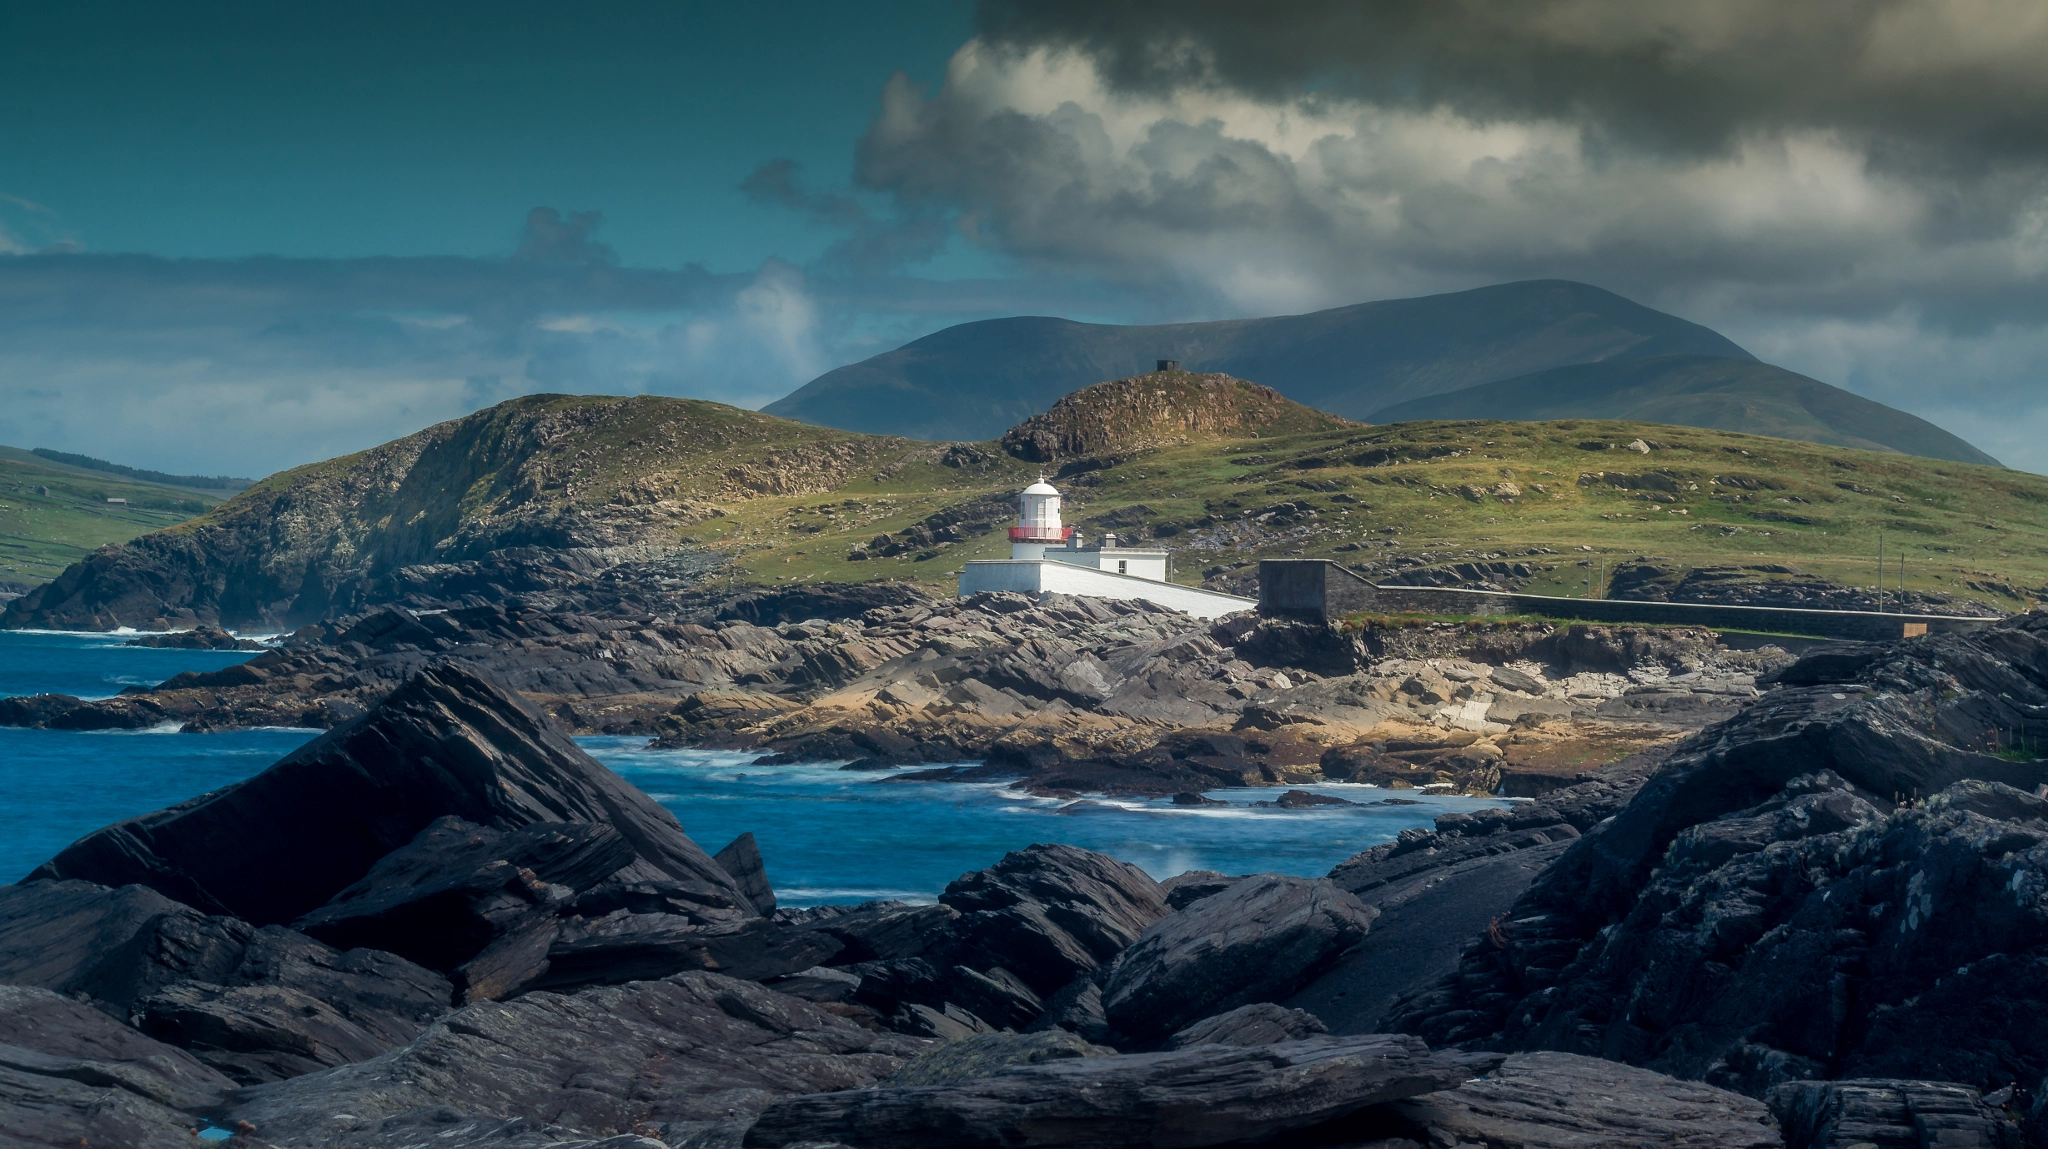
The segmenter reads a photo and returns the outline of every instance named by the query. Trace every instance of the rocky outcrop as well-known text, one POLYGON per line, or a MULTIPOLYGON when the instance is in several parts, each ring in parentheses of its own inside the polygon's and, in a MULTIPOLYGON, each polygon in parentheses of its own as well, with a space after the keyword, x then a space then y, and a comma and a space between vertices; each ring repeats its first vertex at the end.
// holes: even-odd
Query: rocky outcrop
POLYGON ((1192 1022, 1253 1003, 1279 1001, 1302 987, 1365 937, 1376 912, 1331 882, 1265 874, 1248 877, 1220 894, 1199 901, 1151 927, 1117 958, 1103 982, 1104 1009, 1111 1028, 1140 1047, 1154 1047, 1192 1022))
POLYGON ((363 452, 273 476, 196 520, 95 552, 51 581, 8 603, 0 626, 106 630, 124 625, 156 631, 195 625, 283 629, 392 602, 439 606, 600 585, 612 574, 648 584, 694 582, 719 564, 716 556, 675 545, 680 530, 725 512, 720 505, 771 495, 820 493, 928 448, 902 439, 813 428, 712 403, 663 397, 521 397, 363 452))
POLYGON ((0 1142, 13 1146, 73 1149, 78 1146, 120 1146, 124 1149, 189 1149, 200 1122, 187 1111, 217 1104, 235 1084, 183 1051, 151 1039, 85 1005, 43 989, 0 984, 0 1142))
POLYGON ((1174 1034, 1165 1044, 1169 1050, 1208 1044, 1243 1046, 1265 1045, 1302 1039, 1325 1033, 1327 1029, 1320 1019, 1304 1010, 1286 1008, 1266 1001, 1237 1007, 1227 1012, 1206 1018, 1174 1034))
POLYGON ((1879 1149, 1919 1149, 1950 1145, 1979 1149, 2018 1149, 2024 1143, 2021 1131, 2008 1114, 1991 1105, 1974 1089, 1949 1083, 1907 1080, 1849 1080, 1821 1082, 1789 1082, 1773 1089, 1767 1099, 1784 1132, 1786 1149, 1850 1149, 1861 1144, 1879 1149))
POLYGON ((186 630, 176 630, 161 634, 146 635, 127 641, 124 645, 168 649, 244 651, 259 651, 265 649, 262 643, 239 638, 216 626, 203 625, 186 630))
POLYGON ((1681 746, 1613 818, 1584 831, 1465 955, 1455 974, 1392 1010, 1391 1023, 1434 1040, 1597 1054, 1758 1094, 1789 1080, 1837 1077, 1936 1077, 1987 1091, 2040 1078, 2048 1063, 2037 1022, 2048 1001, 2038 970, 2048 959, 2048 921, 2030 890, 2048 887, 2048 804, 2032 792, 2048 779, 2048 764, 2008 749, 2048 711, 2048 617, 2031 615, 1972 634, 1917 638, 1873 651, 1822 651, 1749 709, 1681 746))
POLYGON ((1039 993, 1051 993, 1110 962, 1166 913, 1163 890, 1142 870, 1099 853, 1061 845, 1035 845, 1007 855, 995 865, 951 882, 939 900, 961 914, 954 930, 985 968, 1004 967, 1039 993))
POLYGON ((710 912, 752 913, 730 876, 686 836, 671 814, 580 750, 529 705, 459 666, 424 669, 371 714, 309 743, 255 777, 190 802, 99 830, 69 847, 35 872, 34 879, 80 878, 112 886, 140 884, 207 912, 230 914, 257 924, 284 924, 313 911, 365 876, 379 860, 409 843, 436 818, 452 816, 496 830, 575 821, 605 824, 622 839, 633 860, 615 875, 621 880, 673 882, 697 895, 710 912))
POLYGON ((993 1075, 950 1085, 867 1089, 792 1098, 769 1107, 747 1134, 745 1145, 762 1149, 818 1142, 901 1149, 988 1147, 1150 1145, 1207 1146, 1259 1140, 1308 1129, 1383 1102, 1449 1087, 1498 1062, 1494 1055, 1431 1052, 1414 1039, 1376 1035, 1351 1038, 1322 1038, 1245 1049, 1212 1045, 1166 1053, 1068 1059, 1011 1067, 993 1075))
POLYGON ((1557 1053, 1512 1055, 1489 1074, 1446 1091, 1391 1103, 1385 1108, 1414 1140, 1431 1145, 1513 1146, 1517 1149, 1592 1149, 1598 1147, 1672 1146, 1676 1149, 1778 1149, 1785 1144, 1769 1110, 1759 1101, 1728 1091, 1598 1059, 1557 1053))
POLYGON ((1221 374, 1200 374, 1175 370, 1105 382, 1068 394, 1046 411, 1010 429, 1001 440, 1003 450, 1019 459, 1041 462, 1134 452, 1170 444, 1226 438, 1244 438, 1340 429, 1355 424, 1290 401, 1273 389, 1221 374))
POLYGON ((283 1149, 365 1149, 409 1143, 422 1129, 491 1128, 519 1118, 563 1140, 641 1134, 666 1142, 733 1143, 760 1108, 791 1092, 860 1088, 886 1077, 926 1044, 916 1039, 873 1032, 753 983, 709 973, 688 973, 665 979, 591 989, 575 994, 532 993, 512 1002, 476 1003, 435 1024, 403 1048, 369 1061, 253 1090, 226 1116, 250 1123, 258 1137, 283 1149))

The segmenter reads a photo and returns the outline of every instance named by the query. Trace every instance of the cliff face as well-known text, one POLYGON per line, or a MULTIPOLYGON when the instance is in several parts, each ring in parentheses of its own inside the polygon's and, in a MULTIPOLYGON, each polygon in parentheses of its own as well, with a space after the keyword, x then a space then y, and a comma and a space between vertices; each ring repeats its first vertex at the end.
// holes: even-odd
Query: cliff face
POLYGON ((1034 462, 1134 451, 1197 441, 1330 431, 1352 426, 1351 422, 1286 399, 1273 389, 1226 375, 1165 371, 1102 383, 1067 395, 1048 410, 1012 428, 1001 440, 1005 451, 1016 457, 1034 462))
POLYGON ((721 506, 765 495, 797 495, 829 491, 917 447, 904 440, 823 430, 717 404, 668 398, 534 396, 511 401, 358 454, 273 475, 200 519, 96 552, 54 581, 12 602, 0 625, 95 629, 126 625, 153 628, 205 622, 234 626, 292 626, 394 597, 407 587, 504 592, 534 589, 603 568, 626 554, 655 555, 677 548, 684 529, 722 513, 721 506))

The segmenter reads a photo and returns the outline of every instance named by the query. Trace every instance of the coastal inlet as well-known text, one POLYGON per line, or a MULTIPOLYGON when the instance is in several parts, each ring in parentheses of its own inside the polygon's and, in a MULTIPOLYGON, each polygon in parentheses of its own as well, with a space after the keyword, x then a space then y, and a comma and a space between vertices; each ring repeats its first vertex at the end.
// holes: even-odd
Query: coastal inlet
MULTIPOLYGON (((1237 788, 1209 792, 1224 805, 1185 808, 1165 799, 1065 801, 1019 794, 996 784, 889 782, 890 773, 842 771, 833 765, 755 767, 755 754, 646 749, 645 737, 579 738, 585 749, 673 811, 693 838, 716 845, 753 831, 783 905, 872 900, 930 901, 953 878, 1033 842, 1061 841, 1110 854, 1161 878, 1190 869, 1320 876, 1350 856, 1453 811, 1505 805, 1499 801, 1339 784, 1308 785, 1300 789, 1357 803, 1290 809, 1266 804, 1282 796, 1278 788, 1237 788), (1391 798, 1416 804, 1373 805, 1391 798)), ((0 782, 9 798, 0 808, 0 874, 13 881, 88 831, 139 811, 159 808, 253 775, 318 731, 265 729, 207 734, 0 728, 0 782)), ((247 653, 157 650, 124 646, 127 635, 0 632, 0 663, 8 674, 4 694, 56 689, 90 698, 189 669, 217 669, 247 659, 247 653)))

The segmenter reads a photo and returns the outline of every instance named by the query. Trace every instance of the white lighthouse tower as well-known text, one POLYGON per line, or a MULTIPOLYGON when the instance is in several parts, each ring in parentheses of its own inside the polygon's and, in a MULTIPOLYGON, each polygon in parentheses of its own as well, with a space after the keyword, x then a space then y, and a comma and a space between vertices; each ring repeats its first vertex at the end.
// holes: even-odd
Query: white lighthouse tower
POLYGON ((1061 495, 1041 475, 1038 481, 1025 488, 1021 494, 1018 522, 1010 530, 1012 560, 1038 560, 1044 558, 1047 546, 1065 546, 1075 528, 1063 526, 1061 519, 1061 495))

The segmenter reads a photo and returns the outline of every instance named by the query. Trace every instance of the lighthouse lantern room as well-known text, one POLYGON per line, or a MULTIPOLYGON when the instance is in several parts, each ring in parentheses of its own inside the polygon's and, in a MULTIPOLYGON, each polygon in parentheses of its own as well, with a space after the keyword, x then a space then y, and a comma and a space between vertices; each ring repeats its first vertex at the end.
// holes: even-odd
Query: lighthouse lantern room
POLYGON ((1032 560, 1045 558, 1046 546, 1065 546, 1075 528, 1061 525, 1061 495, 1041 475, 1038 481, 1025 488, 1021 495, 1018 522, 1010 530, 1012 560, 1032 560))

